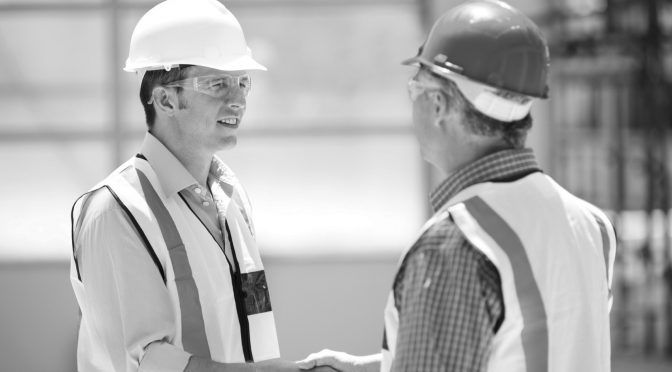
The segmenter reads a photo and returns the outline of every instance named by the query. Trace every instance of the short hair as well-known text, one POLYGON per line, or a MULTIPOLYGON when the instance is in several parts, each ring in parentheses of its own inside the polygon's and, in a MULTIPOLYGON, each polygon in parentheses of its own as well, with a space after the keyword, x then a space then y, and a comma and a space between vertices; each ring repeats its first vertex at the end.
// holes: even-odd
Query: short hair
POLYGON ((533 120, 529 113, 521 119, 510 122, 501 121, 488 116, 479 111, 473 104, 466 99, 454 81, 443 77, 430 71, 430 73, 441 85, 442 91, 447 97, 450 105, 454 105, 462 111, 464 120, 463 123, 470 132, 477 135, 492 137, 499 137, 509 146, 516 149, 524 147, 528 131, 532 126, 533 120))
MULTIPOLYGON (((185 68, 193 65, 180 65, 167 71, 165 69, 149 70, 145 72, 140 86, 139 97, 144 109, 147 127, 151 129, 155 121, 156 113, 153 104, 149 103, 152 97, 152 93, 155 87, 167 84, 171 82, 184 79, 186 74, 185 68)), ((178 94, 180 94, 180 89, 178 86, 178 94)))

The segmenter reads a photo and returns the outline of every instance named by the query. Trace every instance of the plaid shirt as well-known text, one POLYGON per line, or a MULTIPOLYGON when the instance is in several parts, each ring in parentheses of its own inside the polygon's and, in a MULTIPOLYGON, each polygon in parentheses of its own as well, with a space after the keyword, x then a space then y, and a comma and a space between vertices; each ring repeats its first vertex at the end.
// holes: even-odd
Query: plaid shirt
MULTIPOLYGON (((393 288, 396 307, 399 313, 399 325, 393 371, 422 372, 436 371, 457 372, 486 370, 493 337, 504 319, 504 308, 499 273, 491 261, 469 243, 451 219, 443 219, 426 230, 407 253, 397 273, 393 288)), ((456 194, 467 187, 484 182, 509 182, 540 170, 531 149, 501 151, 484 157, 460 170, 445 180, 430 196, 434 210, 439 210, 456 194)))

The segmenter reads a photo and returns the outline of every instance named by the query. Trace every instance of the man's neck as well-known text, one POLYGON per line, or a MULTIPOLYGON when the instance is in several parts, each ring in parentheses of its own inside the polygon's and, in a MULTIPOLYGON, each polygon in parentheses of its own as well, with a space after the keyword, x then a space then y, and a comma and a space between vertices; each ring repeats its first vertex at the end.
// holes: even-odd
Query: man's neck
POLYGON ((202 186, 207 186, 207 179, 209 172, 213 154, 207 154, 197 153, 193 151, 186 151, 182 151, 178 150, 173 153, 189 172, 202 186))
POLYGON ((447 154, 438 160, 437 164, 432 164, 437 168, 447 177, 453 174, 468 165, 486 156, 503 150, 510 149, 510 147, 501 141, 485 139, 476 145, 466 145, 457 151, 453 151, 451 154, 447 154))
POLYGON ((152 133, 180 162, 201 186, 207 186, 207 179, 214 154, 208 152, 201 149, 195 149, 176 140, 171 140, 170 136, 162 136, 161 133, 152 133))

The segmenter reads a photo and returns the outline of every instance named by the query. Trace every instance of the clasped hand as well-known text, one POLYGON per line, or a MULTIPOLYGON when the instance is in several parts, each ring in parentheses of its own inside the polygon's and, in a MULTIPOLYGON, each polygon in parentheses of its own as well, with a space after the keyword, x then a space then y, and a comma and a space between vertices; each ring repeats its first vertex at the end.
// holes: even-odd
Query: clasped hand
POLYGON ((319 352, 311 354, 304 360, 297 362, 298 366, 303 370, 308 370, 315 371, 315 368, 328 367, 340 372, 369 372, 378 371, 380 367, 380 354, 376 354, 368 356, 356 356, 341 352, 325 349, 319 352))

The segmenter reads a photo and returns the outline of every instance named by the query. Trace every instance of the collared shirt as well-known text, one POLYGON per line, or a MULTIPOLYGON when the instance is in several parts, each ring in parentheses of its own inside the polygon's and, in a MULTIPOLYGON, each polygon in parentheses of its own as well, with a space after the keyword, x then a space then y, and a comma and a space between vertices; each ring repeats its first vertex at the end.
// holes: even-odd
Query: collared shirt
MULTIPOLYGON (((157 268, 150 258, 138 233, 122 208, 106 190, 102 189, 95 192, 86 200, 78 226, 75 232, 75 255, 86 291, 87 309, 93 313, 85 320, 96 324, 89 324, 88 330, 94 330, 99 333, 89 338, 105 344, 101 349, 108 350, 107 356, 79 355, 77 359, 86 358, 89 367, 97 365, 99 370, 134 371, 148 344, 153 341, 160 341, 153 344, 161 353, 164 370, 183 370, 191 356, 183 350, 162 341, 175 332, 174 319, 169 311, 171 304, 165 284, 161 279, 157 268)), ((154 136, 147 133, 140 152, 150 163, 157 177, 161 192, 165 195, 178 195, 186 202, 185 213, 194 213, 225 252, 231 264, 231 247, 227 247, 218 217, 218 210, 228 205, 216 205, 229 198, 213 197, 211 190, 225 193, 230 198, 232 193, 236 205, 243 205, 238 194, 233 192, 232 176, 220 160, 213 156, 207 187, 200 185, 172 153, 154 136)), ((241 210, 244 217, 249 222, 248 216, 241 210)), ((236 266, 229 264, 231 270, 236 266)))
MULTIPOLYGON (((233 194, 233 176, 228 169, 218 158, 214 157, 211 164, 207 180, 207 188, 199 184, 193 176, 171 152, 157 139, 148 132, 141 149, 141 156, 146 158, 151 164, 166 195, 178 194, 203 224, 224 252, 232 270, 234 270, 232 248, 229 243, 223 239, 222 229, 218 215, 218 209, 225 210, 227 206, 217 206, 212 190, 225 194, 227 198, 219 198, 226 200, 232 197, 239 198, 238 194, 233 194)), ((250 220, 243 208, 239 209, 247 222, 251 226, 250 220)), ((244 205, 241 201, 236 200, 238 206, 244 205)))
MULTIPOLYGON (((408 252, 396 276, 393 289, 397 309, 399 313, 399 325, 393 371, 485 371, 494 334, 502 323, 505 312, 501 290, 501 281, 497 270, 491 261, 468 242, 462 233, 450 219, 444 219, 429 228, 408 252)), ((515 180, 540 170, 531 149, 501 151, 482 158, 468 165, 443 181, 430 196, 433 209, 440 210, 456 194, 467 187, 484 182, 505 182, 515 180)))

